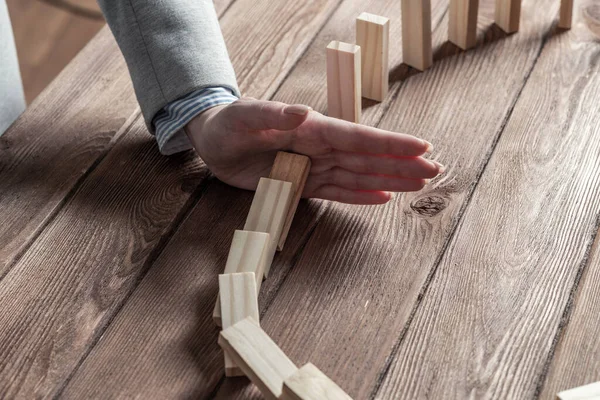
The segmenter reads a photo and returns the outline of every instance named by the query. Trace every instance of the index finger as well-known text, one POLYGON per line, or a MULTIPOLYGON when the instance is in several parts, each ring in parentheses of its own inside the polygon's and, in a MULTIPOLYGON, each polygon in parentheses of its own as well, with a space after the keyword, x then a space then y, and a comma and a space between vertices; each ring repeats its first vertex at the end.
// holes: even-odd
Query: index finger
POLYGON ((323 140, 333 148, 348 152, 357 152, 396 156, 401 157, 413 157, 420 156, 431 151, 433 146, 429 142, 407 134, 393 132, 354 123, 322 115, 318 115, 315 122, 318 126, 317 128, 321 133, 323 140))

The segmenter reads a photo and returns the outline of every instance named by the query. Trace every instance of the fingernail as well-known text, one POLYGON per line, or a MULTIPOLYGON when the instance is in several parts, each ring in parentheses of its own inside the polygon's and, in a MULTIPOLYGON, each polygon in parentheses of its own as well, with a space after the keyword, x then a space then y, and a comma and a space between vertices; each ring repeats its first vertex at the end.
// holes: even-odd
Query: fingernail
POLYGON ((290 105, 284 108, 284 113, 288 114, 301 115, 306 115, 312 108, 308 106, 299 104, 294 104, 296 105, 290 105))
POLYGON ((429 142, 425 140, 422 140, 427 147, 426 146, 426 151, 427 153, 431 153, 433 150, 433 145, 429 142))
POLYGON ((446 171, 446 167, 440 163, 436 161, 430 160, 431 163, 438 168, 440 174, 446 171))

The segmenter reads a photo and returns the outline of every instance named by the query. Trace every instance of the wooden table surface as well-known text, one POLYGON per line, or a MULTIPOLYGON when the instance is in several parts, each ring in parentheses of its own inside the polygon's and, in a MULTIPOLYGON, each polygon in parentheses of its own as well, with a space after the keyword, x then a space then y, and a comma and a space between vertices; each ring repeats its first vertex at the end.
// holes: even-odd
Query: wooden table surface
MULTIPOLYGON (((259 98, 304 103, 326 113, 325 47, 330 40, 354 41, 354 18, 364 11, 391 17, 391 91, 384 103, 364 102, 363 123, 414 134, 435 143, 434 157, 449 168, 421 192, 395 196, 393 202, 381 207, 352 206, 318 201, 302 201, 284 251, 278 254, 260 295, 261 325, 298 366, 311 361, 356 399, 455 398, 552 399, 557 391, 600 380, 600 251, 597 239, 600 217, 600 45, 577 16, 571 32, 556 29, 559 0, 524 0, 520 32, 507 37, 493 24, 494 0, 481 0, 478 47, 465 53, 447 42, 447 0, 432 0, 435 65, 421 74, 402 65, 398 0, 217 0, 221 24, 243 93, 259 98)), ((243 225, 253 194, 221 184, 192 153, 161 157, 141 118, 124 63, 109 30, 103 29, 0 140, 0 398, 220 398, 261 398, 256 389, 243 378, 223 379, 223 361, 211 315, 233 231, 243 225)))

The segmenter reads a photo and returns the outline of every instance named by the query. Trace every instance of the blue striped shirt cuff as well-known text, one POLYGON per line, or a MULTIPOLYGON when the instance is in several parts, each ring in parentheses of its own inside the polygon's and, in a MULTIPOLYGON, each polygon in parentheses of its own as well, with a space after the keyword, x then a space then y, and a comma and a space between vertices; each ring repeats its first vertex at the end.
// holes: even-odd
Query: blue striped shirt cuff
POLYGON ((182 128, 196 116, 207 109, 220 105, 231 103, 239 99, 229 89, 222 87, 210 87, 195 91, 183 97, 168 104, 154 117, 153 122, 155 129, 155 136, 161 153, 165 155, 169 155, 194 148, 182 128))

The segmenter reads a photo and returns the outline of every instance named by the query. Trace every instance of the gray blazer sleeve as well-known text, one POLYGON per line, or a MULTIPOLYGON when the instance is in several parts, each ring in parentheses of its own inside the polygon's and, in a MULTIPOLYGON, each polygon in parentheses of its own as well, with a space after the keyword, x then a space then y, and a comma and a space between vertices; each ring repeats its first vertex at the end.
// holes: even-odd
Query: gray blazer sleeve
POLYGON ((221 86, 231 89, 236 96, 240 96, 233 68, 230 61, 212 0, 97 0, 125 58, 147 126, 153 132, 152 120, 156 113, 169 103, 191 92, 207 87, 221 86))

